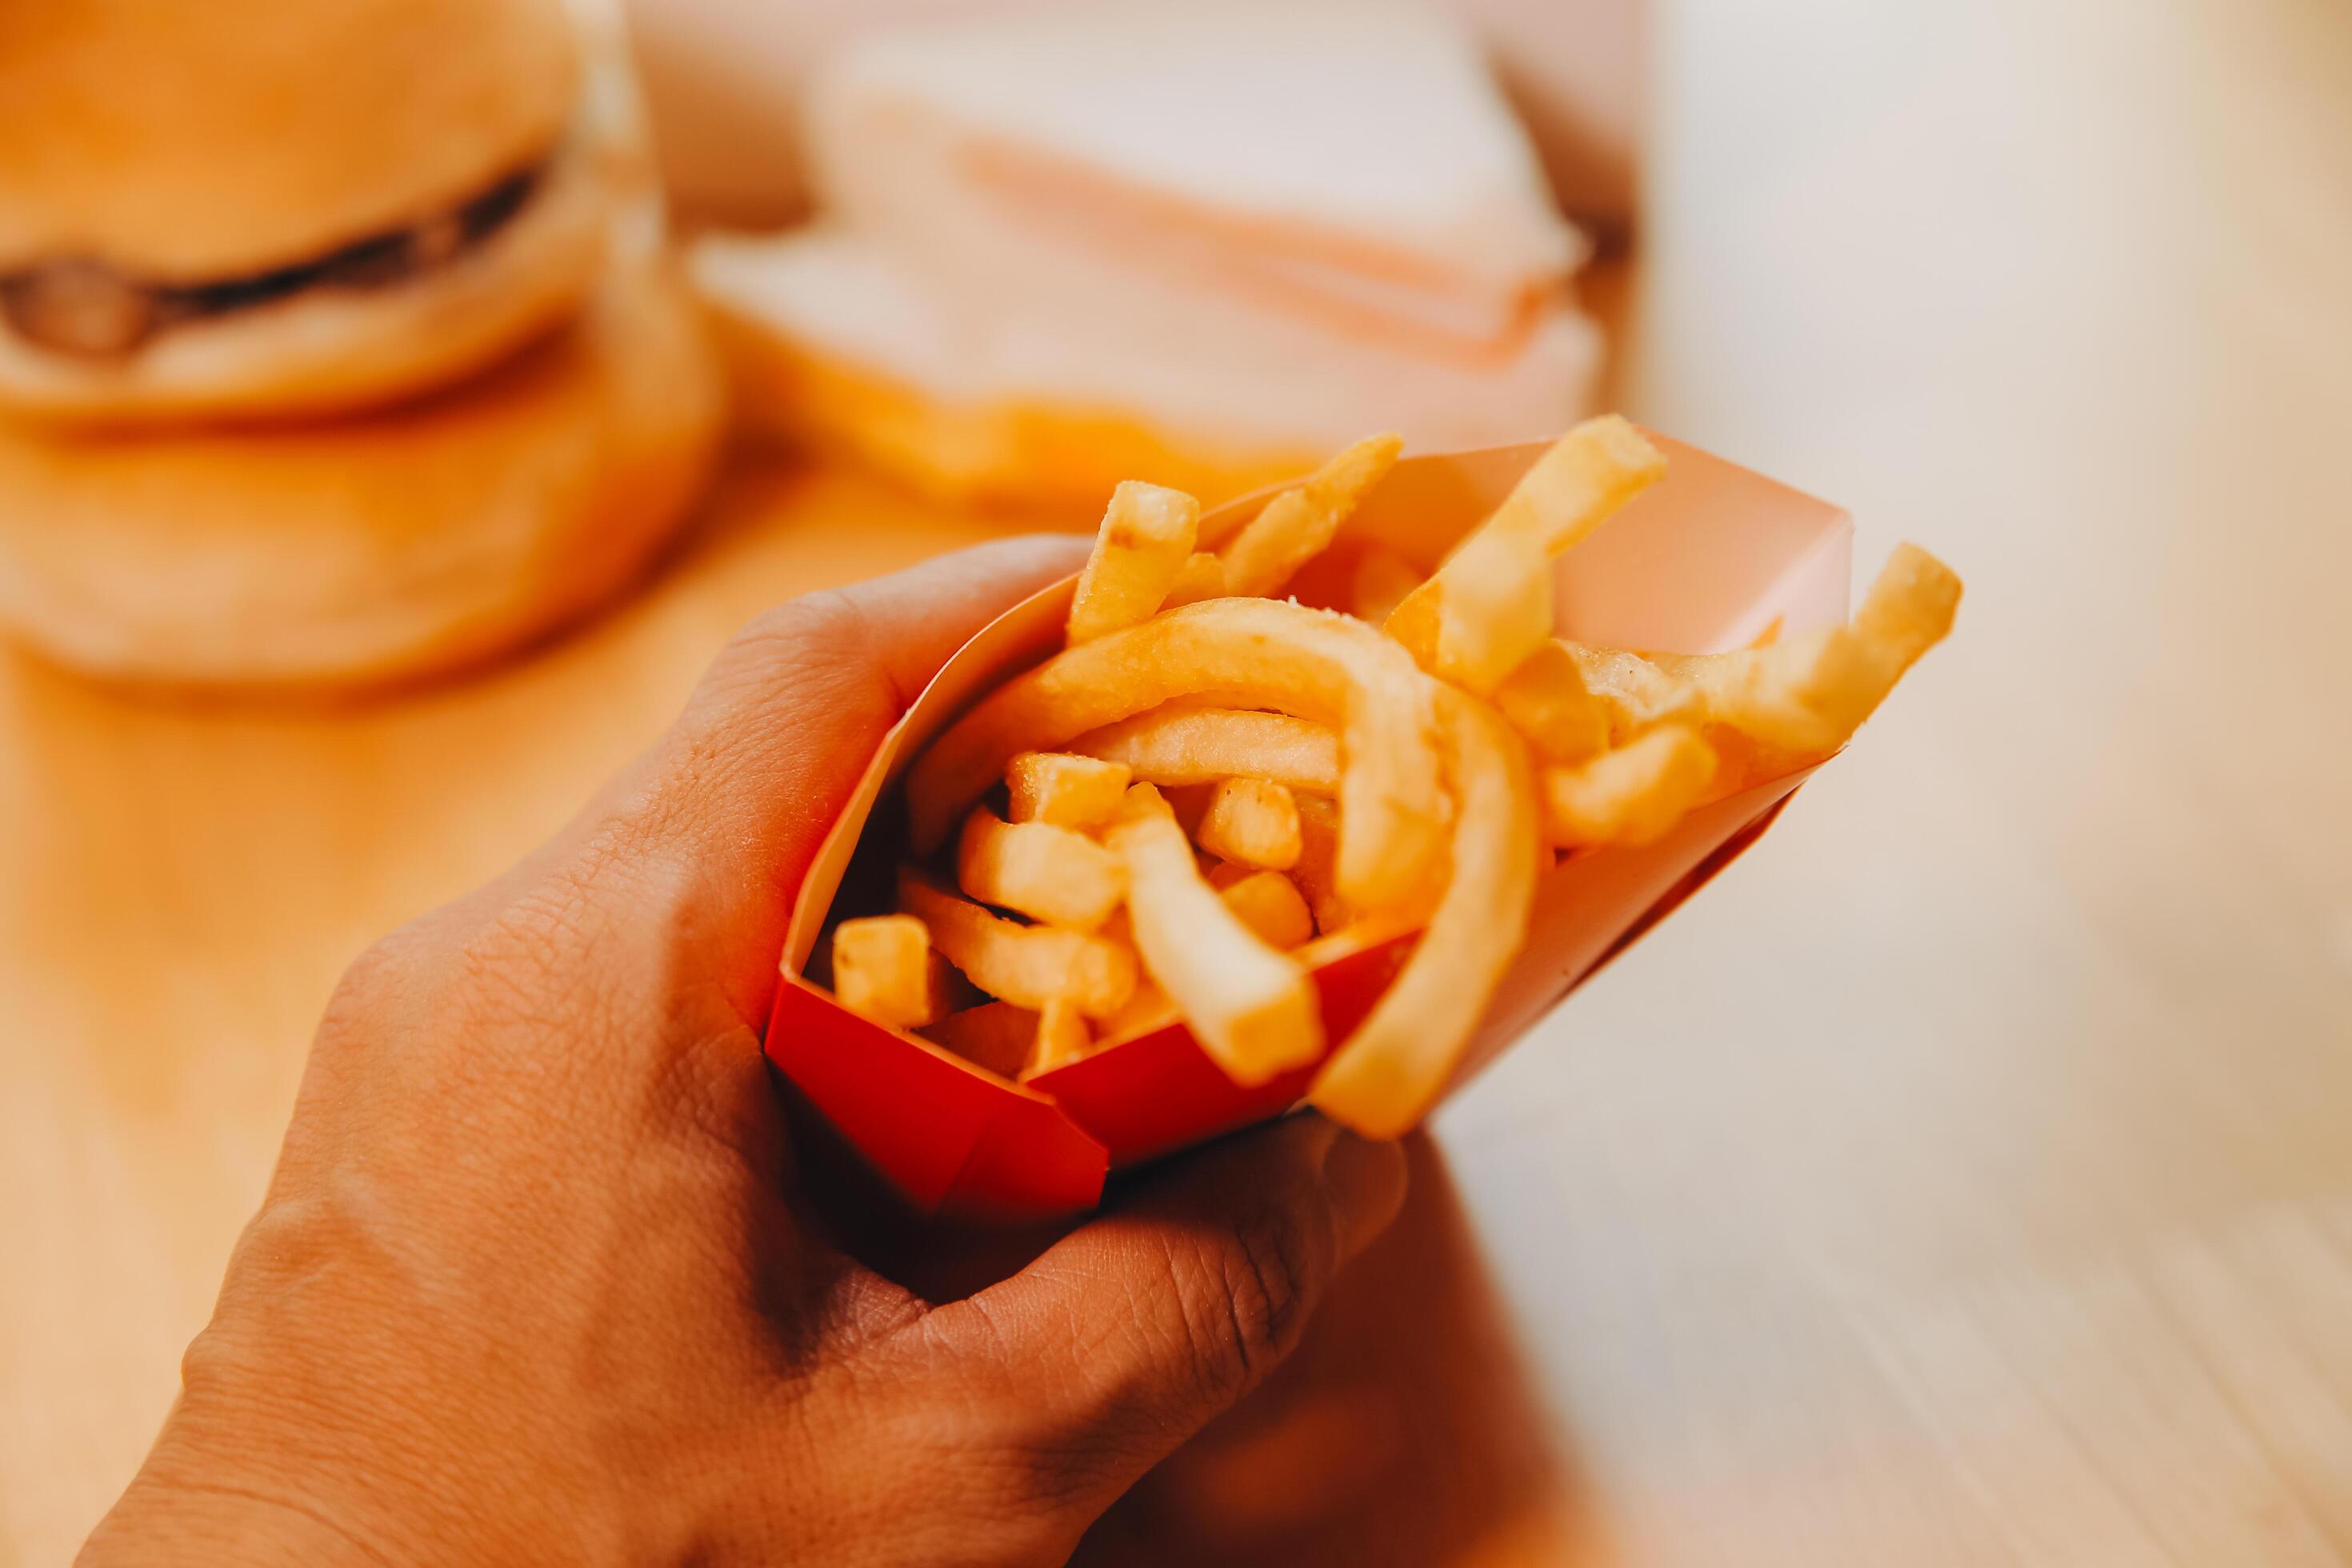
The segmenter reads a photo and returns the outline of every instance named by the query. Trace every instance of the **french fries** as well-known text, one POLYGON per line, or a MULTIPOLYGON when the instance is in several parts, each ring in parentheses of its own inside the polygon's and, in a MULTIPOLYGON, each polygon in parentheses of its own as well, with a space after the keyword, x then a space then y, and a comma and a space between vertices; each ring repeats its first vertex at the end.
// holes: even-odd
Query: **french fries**
POLYGON ((1168 705, 1083 736, 1071 744, 1080 753, 1125 765, 1135 780, 1167 786, 1212 783, 1227 777, 1249 776, 1265 779, 1292 790, 1329 795, 1337 793, 1340 771, 1339 736, 1328 726, 1281 713, 1183 706, 1168 705))
POLYGON ((1301 566, 1323 551, 1343 521, 1363 497, 1392 467, 1402 447, 1399 436, 1382 435, 1361 440, 1333 458, 1304 483, 1272 498, 1223 550, 1223 592, 1234 595, 1270 596, 1284 589, 1301 566))
POLYGON ((1948 634, 1956 617, 1962 584, 1949 568, 1916 546, 1903 543, 1891 554, 1849 627, 1784 639, 1736 656, 1653 656, 1661 668, 1697 687, 1706 698, 1710 722, 1705 732, 1721 763, 1712 795, 1723 796, 1817 763, 1842 747, 1924 652, 1948 634))
POLYGON ((1025 1079, 1081 1059, 1092 1050, 1093 1036, 1085 1015, 1067 998, 1058 997, 1048 1000, 1038 1012, 1034 1041, 1019 1076, 1025 1079))
POLYGON ((1137 976, 1134 956, 1124 945, 1100 936, 1043 925, 1024 926, 1001 917, 908 871, 898 879, 898 902, 928 928, 931 942, 965 976, 992 995, 1036 1011, 1056 998, 1067 999, 1090 1017, 1115 1015, 1132 994, 1137 976))
POLYGON ((1100 1032, 1105 1041, 1127 1038, 1161 1026, 1181 1016, 1165 992, 1148 978, 1140 981, 1127 1005, 1116 1014, 1101 1022, 1100 1032))
POLYGON ((1700 656, 1652 655, 1647 662, 1696 693, 1697 710, 1709 724, 1728 727, 1761 742, 1793 752, 1832 751, 1858 722, 1879 683, 1877 664, 1867 645, 1844 627, 1801 634, 1759 647, 1700 656))
POLYGON ((1665 724, 1698 722, 1702 717, 1702 697, 1696 686, 1670 675, 1635 653, 1563 641, 1559 644, 1575 664, 1587 689, 1600 707, 1607 722, 1610 746, 1621 745, 1638 735, 1665 724))
POLYGON ((1199 874, 1189 842, 1153 785, 1132 785, 1121 816, 1107 832, 1107 840, 1126 862, 1133 895, 1129 905, 1134 942, 1148 973, 1179 1007, 1208 1053, 1237 1085, 1255 1085, 1316 1060, 1324 1047, 1318 1002, 1305 971, 1255 934, 1199 874))
POLYGON ((1222 780, 1214 786, 1194 837, 1201 848, 1225 860, 1264 869, 1286 870, 1297 862, 1303 848, 1301 821, 1294 795, 1280 784, 1256 778, 1237 777, 1222 780))
POLYGON ((1698 721, 1719 748, 1735 740, 1792 770, 1836 751, 1875 710, 1919 656, 1949 632, 1961 592, 1958 576, 1925 552, 1906 543, 1894 552, 1850 626, 1801 633, 1731 652, 1698 655, 1654 654, 1644 658, 1615 650, 1582 650, 1575 655, 1581 668, 1603 675, 1613 731, 1623 725, 1637 732, 1664 723, 1698 721))
POLYGON ((1301 827, 1301 853, 1288 873, 1308 903, 1319 934, 1335 932, 1351 923, 1353 912, 1347 899, 1340 894, 1336 875, 1339 831, 1338 811, 1329 800, 1315 795, 1294 795, 1301 827))
MULTIPOLYGON (((1435 608, 1433 634, 1423 668, 1475 693, 1488 694, 1549 637, 1554 622, 1554 595, 1549 561, 1538 539, 1489 528, 1470 539, 1442 566, 1443 589, 1430 595, 1435 608)), ((1401 605, 1398 618, 1412 626, 1401 605)))
POLYGON ((1717 755, 1695 731, 1678 724, 1649 731, 1621 749, 1601 755, 1578 767, 1549 770, 1543 777, 1544 834, 1556 847, 1637 846, 1655 841, 1703 798, 1718 768, 1717 755))
POLYGON ((1581 762, 1601 752, 1609 744, 1609 715, 1587 688, 1572 654, 1559 641, 1548 638, 1496 687, 1492 698, 1496 710, 1546 763, 1563 764, 1581 762))
POLYGON ((1339 891, 1362 907, 1387 907, 1416 894, 1442 842, 1446 808, 1432 733, 1433 685, 1394 644, 1352 618, 1264 599, 1226 598, 1183 606, 1066 650, 992 692, 936 740, 908 773, 906 790, 912 842, 919 856, 935 850, 965 809, 992 784, 1015 752, 1060 747, 1078 736, 1197 690, 1246 693, 1262 706, 1339 723, 1346 767, 1339 785, 1341 826, 1335 874, 1339 891))
POLYGON ((1187 558, 1163 601, 1163 607, 1171 607, 1227 595, 1227 575, 1223 561, 1213 552, 1196 551, 1187 558))
POLYGON ((1352 574, 1319 572, 1306 585, 1346 595, 1353 616, 1276 600, 1396 461, 1394 437, 1359 442, 1219 540, 1203 537, 1191 498, 1142 484, 1119 487, 1074 595, 1066 648, 980 698, 917 755, 902 780, 914 863, 901 870, 896 914, 842 921, 832 931, 834 983, 845 1006, 929 1038, 999 1075, 1029 1080, 1178 1020, 1235 1084, 1256 1085, 1315 1066, 1308 1100, 1366 1136, 1394 1136, 1416 1123, 1454 1077, 1527 934, 1538 878, 1555 854, 1654 844, 1705 803, 1811 765, 1843 746, 1921 655, 1952 628, 1959 580, 1916 546, 1897 549, 1847 626, 1775 632, 1734 652, 1644 653, 1561 639, 1554 624, 1553 563, 1659 477, 1664 459, 1633 426, 1612 417, 1582 425, 1548 450, 1430 576, 1375 542, 1353 543, 1352 574), (1363 1022, 1328 1053, 1312 969, 1419 933, 1363 1022), (949 1013, 956 972, 995 1000, 949 1013))
POLYGON ((1441 704, 1449 773, 1459 798, 1450 850, 1451 876, 1413 952, 1370 1013, 1318 1072, 1307 1098, 1328 1116, 1368 1137, 1394 1137, 1411 1129, 1442 1092, 1486 1009, 1486 1002, 1524 941, 1538 872, 1538 810, 1525 743, 1486 705, 1448 691, 1441 704))
POLYGON ((908 915, 884 915, 844 921, 835 930, 832 959, 835 993, 845 1006, 861 1016, 890 1028, 908 1029, 931 1023, 941 1015, 945 989, 939 968, 943 962, 931 949, 928 931, 920 921, 908 915))
POLYGON ((1436 573, 1402 599, 1385 625, 1426 669, 1476 694, 1489 693, 1553 632, 1553 598, 1549 561, 1583 540, 1664 471, 1664 458, 1629 423, 1612 415, 1580 424, 1539 458, 1493 515, 1459 544, 1436 573))
POLYGON ((958 880, 965 894, 979 902, 1010 910, 1045 922, 1089 932, 1101 925, 1125 899, 1125 876, 1117 858, 1080 832, 1042 822, 1008 823, 982 805, 972 810, 961 835, 957 855, 958 880))
POLYGON ((1067 639, 1074 646, 1144 619, 1160 609, 1193 551, 1199 511, 1198 500, 1183 492, 1129 480, 1116 488, 1090 556, 1079 576, 1069 616, 1067 639))
POLYGON ((1852 621, 1852 630, 1897 665, 1897 678, 1952 631, 1963 590, 1960 578, 1949 567, 1921 548, 1906 541, 1894 549, 1852 621))
POLYGON ((1315 935, 1314 921, 1305 898, 1289 878, 1276 870, 1254 870, 1228 862, 1224 869, 1244 873, 1223 880, 1213 872, 1208 880, 1238 920, 1268 946, 1286 951, 1300 946, 1315 935))
POLYGON ((1665 457, 1622 416, 1605 415, 1583 422, 1557 442, 1529 468, 1486 524, 1489 529, 1525 534, 1537 540, 1549 556, 1559 556, 1587 538, 1667 471, 1665 457))
POLYGON ((1007 762, 1008 819, 1013 823, 1040 822, 1068 828, 1090 828, 1108 821, 1118 810, 1130 779, 1129 770, 1122 763, 1063 752, 1029 752, 1017 754, 1007 762))

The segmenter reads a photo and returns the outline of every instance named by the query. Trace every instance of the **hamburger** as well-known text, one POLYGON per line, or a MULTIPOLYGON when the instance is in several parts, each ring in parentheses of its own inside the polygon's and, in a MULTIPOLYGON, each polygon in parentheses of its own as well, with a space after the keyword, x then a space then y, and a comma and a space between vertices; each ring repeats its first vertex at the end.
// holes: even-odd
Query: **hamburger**
POLYGON ((109 676, 164 683, 326 685, 387 680, 485 657, 585 610, 641 569, 700 489, 719 424, 719 387, 692 307, 669 269, 630 93, 613 56, 555 0, 19 0, 0 8, 0 620, 56 659, 109 676))

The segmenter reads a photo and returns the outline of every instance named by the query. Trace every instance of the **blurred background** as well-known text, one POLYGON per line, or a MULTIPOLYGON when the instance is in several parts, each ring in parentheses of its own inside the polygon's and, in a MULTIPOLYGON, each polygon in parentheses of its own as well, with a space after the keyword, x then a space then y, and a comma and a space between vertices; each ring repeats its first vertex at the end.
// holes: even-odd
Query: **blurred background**
POLYGON ((1960 629, 1758 847, 1458 1097, 1416 1145, 1413 1204, 1280 1378, 1113 1511, 1082 1561, 1454 1563, 2326 1563, 2352 1557, 2352 636, 2342 610, 2352 559, 2352 11, 2333 0, 1482 0, 1412 12, 1340 0, 1205 8, 637 0, 634 11, 351 0, 217 8, 207 42, 117 0, 17 0, 0 17, 0 614, 26 647, 0 660, 0 1564, 62 1561, 137 1466, 274 1156, 312 1023, 340 970, 373 936, 503 868, 660 728, 727 634, 764 604, 1024 526, 1082 526, 1088 461, 1230 492, 1379 424, 1429 447, 1538 436, 1607 406, 1853 509, 1861 572, 1911 537, 1969 580, 1960 629), (306 56, 239 47, 266 15, 318 61, 404 28, 420 68, 318 94, 315 156, 209 85, 306 56))

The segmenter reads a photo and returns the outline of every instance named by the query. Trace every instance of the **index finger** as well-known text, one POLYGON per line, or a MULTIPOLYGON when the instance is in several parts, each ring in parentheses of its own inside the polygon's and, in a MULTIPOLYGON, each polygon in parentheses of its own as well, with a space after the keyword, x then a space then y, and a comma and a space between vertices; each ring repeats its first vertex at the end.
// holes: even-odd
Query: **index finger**
POLYGON ((622 782, 612 813, 598 826, 599 856, 619 876, 655 862, 678 888, 734 1007, 754 1027, 765 1022, 789 902, 824 837, 885 733, 955 649, 1011 604, 1075 569, 1087 549, 1084 539, 1027 536, 951 553, 889 576, 804 595, 765 612, 739 633, 703 677, 676 723, 622 782))

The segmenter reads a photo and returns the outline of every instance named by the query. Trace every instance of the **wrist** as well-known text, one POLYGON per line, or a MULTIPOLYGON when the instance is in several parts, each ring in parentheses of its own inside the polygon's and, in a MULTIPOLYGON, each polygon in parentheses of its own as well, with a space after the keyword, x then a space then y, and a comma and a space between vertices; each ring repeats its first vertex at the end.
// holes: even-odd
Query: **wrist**
POLYGON ((137 1476, 86 1546, 85 1563, 100 1566, 200 1561, 251 1563, 265 1568, 295 1563, 381 1565, 453 1560, 438 1537, 469 1533, 427 1502, 447 1503, 446 1490, 422 1488, 401 1462, 404 1449, 376 1435, 333 1427, 302 1417, 289 1403, 226 1398, 217 1384, 183 1394, 137 1476))
POLYGON ((375 1567, 402 1560, 383 1547, 362 1539, 319 1500, 299 1500, 228 1482, 191 1479, 160 1480, 142 1471, 91 1535, 79 1562, 86 1568, 135 1568, 150 1563, 231 1562, 264 1568, 299 1564, 364 1564, 375 1567))

